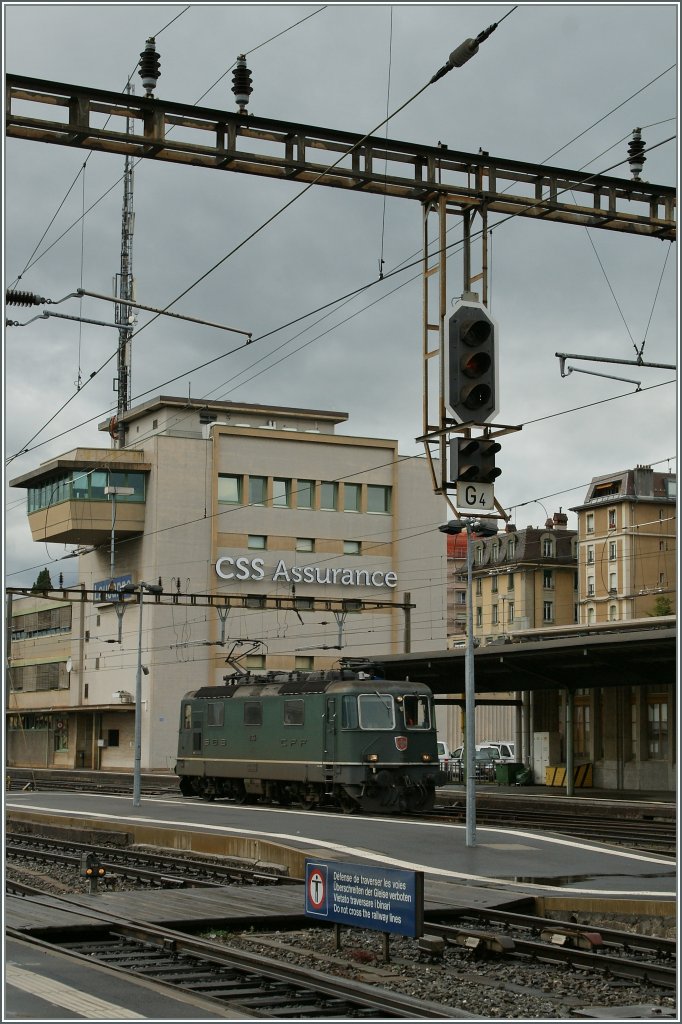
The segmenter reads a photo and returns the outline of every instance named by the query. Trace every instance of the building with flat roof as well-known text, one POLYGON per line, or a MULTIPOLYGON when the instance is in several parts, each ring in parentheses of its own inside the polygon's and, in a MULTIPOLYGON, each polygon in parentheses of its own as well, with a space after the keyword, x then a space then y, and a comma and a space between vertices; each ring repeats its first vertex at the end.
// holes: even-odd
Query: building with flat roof
MULTIPOLYGON (((58 761, 51 740, 46 745, 52 764, 112 769, 132 766, 137 664, 141 661, 142 770, 173 769, 180 699, 187 691, 218 683, 237 667, 254 671, 330 668, 342 657, 446 648, 446 550, 438 527, 445 515, 443 498, 435 494, 426 459, 400 456, 397 441, 336 434, 346 413, 160 396, 124 413, 126 448, 80 448, 44 463, 10 483, 28 491, 28 518, 34 540, 79 545, 78 584, 97 597, 74 605, 69 636, 64 638, 56 692, 32 690, 28 671, 25 685, 10 692, 9 758, 20 758, 19 733, 28 726, 60 732, 58 761), (133 593, 121 598, 121 588, 143 582, 164 587, 161 596, 133 593)), ((17 622, 9 655, 12 667, 25 669, 29 653, 17 622)), ((115 436, 118 425, 106 420, 98 428, 115 436)), ((15 596, 12 619, 23 613, 15 596)))

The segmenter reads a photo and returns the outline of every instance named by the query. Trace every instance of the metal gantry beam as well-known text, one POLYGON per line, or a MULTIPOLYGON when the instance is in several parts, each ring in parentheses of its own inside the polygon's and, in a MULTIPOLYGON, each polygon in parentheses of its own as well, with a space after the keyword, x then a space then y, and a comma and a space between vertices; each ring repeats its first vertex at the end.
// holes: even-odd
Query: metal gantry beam
POLYGON ((485 152, 473 154, 450 149, 446 145, 428 146, 208 108, 14 75, 6 75, 6 135, 10 137, 233 172, 245 173, 417 200, 444 198, 458 211, 476 210, 651 236, 672 241, 676 236, 674 187, 501 158, 485 152))

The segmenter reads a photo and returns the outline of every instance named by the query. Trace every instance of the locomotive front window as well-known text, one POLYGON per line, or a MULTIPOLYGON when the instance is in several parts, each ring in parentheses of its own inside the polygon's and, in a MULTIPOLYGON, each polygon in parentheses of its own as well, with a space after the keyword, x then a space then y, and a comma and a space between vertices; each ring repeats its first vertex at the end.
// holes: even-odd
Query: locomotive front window
POLYGON ((301 699, 284 700, 283 721, 285 725, 304 725, 304 701, 301 699))
POLYGON ((244 706, 244 725, 262 725, 262 705, 260 702, 252 701, 245 701, 244 706))
POLYGON ((207 712, 207 726, 223 726, 224 722, 224 704, 217 702, 209 702, 207 712))
POLYGON ((422 696, 405 696, 402 700, 405 724, 406 727, 412 729, 426 729, 430 728, 430 711, 428 699, 422 696))
POLYGON ((362 694, 358 696, 359 722, 361 728, 376 730, 391 730, 395 728, 395 718, 393 697, 389 694, 362 694))

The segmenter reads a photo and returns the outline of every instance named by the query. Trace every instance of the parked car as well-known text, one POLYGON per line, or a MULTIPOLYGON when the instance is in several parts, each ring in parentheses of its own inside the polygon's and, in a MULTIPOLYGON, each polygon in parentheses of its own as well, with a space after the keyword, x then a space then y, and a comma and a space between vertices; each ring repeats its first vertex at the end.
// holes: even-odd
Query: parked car
POLYGON ((518 760, 515 754, 515 743, 511 740, 483 740, 480 745, 496 748, 498 752, 497 760, 504 762, 515 762, 518 760))
POLYGON ((449 777, 451 772, 452 762, 452 755, 446 742, 438 740, 437 743, 440 769, 449 777))
MULTIPOLYGON (((477 781, 495 781, 495 765, 497 761, 499 752, 498 747, 491 745, 476 744, 475 753, 475 776, 477 781)), ((464 777, 464 749, 461 745, 452 752, 452 768, 453 776, 460 782, 464 777)))

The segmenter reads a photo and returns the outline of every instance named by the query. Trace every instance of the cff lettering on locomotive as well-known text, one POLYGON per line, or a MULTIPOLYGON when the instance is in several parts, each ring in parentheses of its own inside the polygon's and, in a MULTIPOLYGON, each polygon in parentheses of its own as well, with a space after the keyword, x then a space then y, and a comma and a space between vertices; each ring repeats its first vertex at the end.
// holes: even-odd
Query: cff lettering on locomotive
POLYGON ((208 799, 227 798, 242 803, 260 801, 282 805, 299 804, 306 808, 335 807, 349 813, 360 811, 376 813, 427 810, 433 806, 436 786, 445 781, 439 767, 434 703, 431 691, 424 684, 371 678, 368 674, 345 669, 335 672, 298 672, 227 676, 225 685, 205 687, 186 694, 181 703, 178 756, 175 769, 183 795, 208 799))

